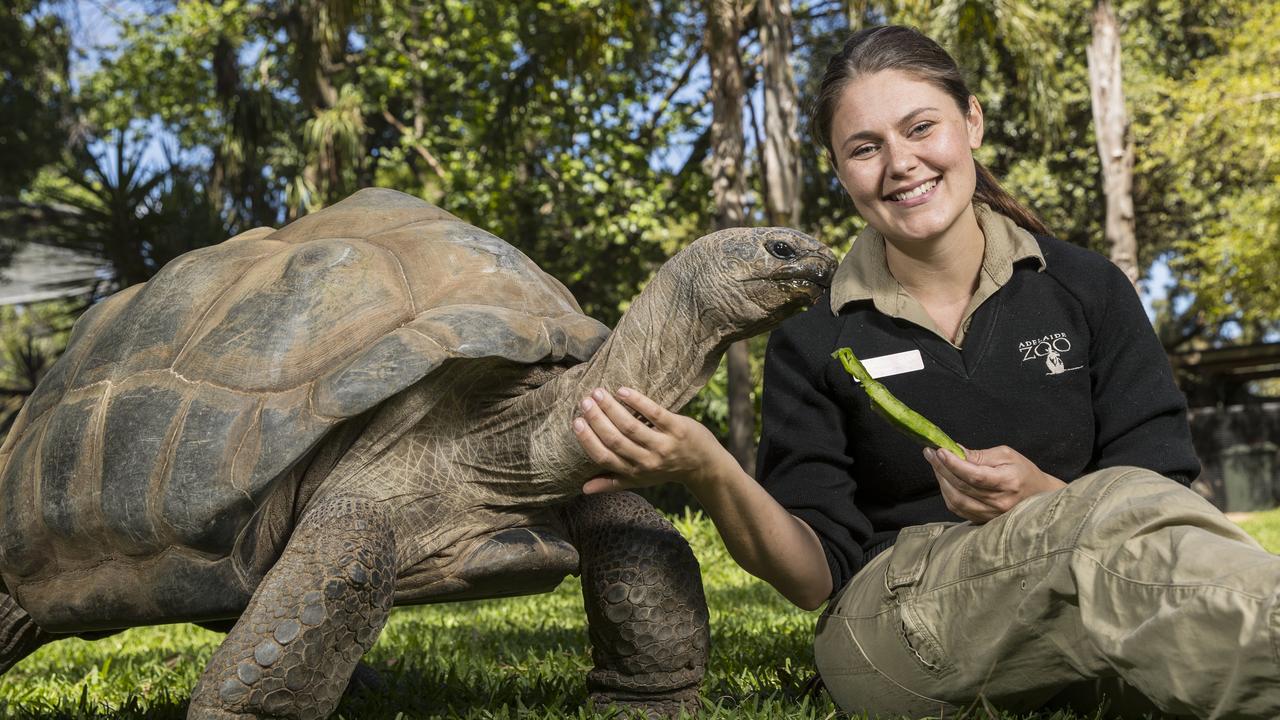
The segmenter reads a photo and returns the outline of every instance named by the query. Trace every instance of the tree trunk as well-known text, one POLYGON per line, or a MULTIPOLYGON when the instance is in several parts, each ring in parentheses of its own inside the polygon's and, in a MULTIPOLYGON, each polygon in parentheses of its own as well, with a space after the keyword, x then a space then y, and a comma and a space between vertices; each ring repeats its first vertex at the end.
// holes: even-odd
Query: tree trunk
POLYGON ((1092 19, 1092 39, 1087 51, 1093 117, 1106 201, 1105 237, 1110 249, 1110 258, 1136 284, 1139 275, 1132 190, 1134 153, 1122 88, 1121 53, 1118 23, 1108 0, 1097 0, 1092 19))
POLYGON ((791 0, 759 0, 760 35, 763 54, 764 84, 764 167, 766 211, 770 225, 795 226, 799 221, 801 168, 797 151, 799 144, 798 95, 791 68, 791 0))
MULTIPOLYGON (((295 77, 300 104, 310 116, 314 117, 334 107, 340 96, 334 80, 340 59, 343 55, 347 28, 345 21, 350 8, 341 3, 328 4, 323 0, 302 0, 289 6, 289 10, 284 16, 284 27, 291 41, 295 77)), ((317 194, 303 206, 319 206, 336 199, 331 196, 348 158, 332 147, 317 147, 307 152, 307 159, 301 171, 303 184, 307 192, 317 194)), ((298 208, 299 215, 306 208, 298 208)))
MULTIPOLYGON (((711 152, 708 165, 716 207, 715 226, 719 229, 744 225, 745 216, 744 144, 742 119, 743 103, 743 72, 739 49, 742 26, 741 12, 737 0, 705 0, 706 18, 706 44, 711 68, 713 116, 711 131, 711 152)), ((745 340, 731 345, 728 355, 729 450, 748 473, 754 474, 754 408, 751 396, 752 381, 750 372, 749 351, 745 340)))

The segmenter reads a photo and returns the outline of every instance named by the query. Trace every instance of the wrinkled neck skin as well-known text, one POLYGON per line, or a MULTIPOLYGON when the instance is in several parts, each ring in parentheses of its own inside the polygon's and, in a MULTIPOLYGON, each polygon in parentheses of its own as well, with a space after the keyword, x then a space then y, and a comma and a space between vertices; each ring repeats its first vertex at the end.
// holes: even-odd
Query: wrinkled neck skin
POLYGON ((577 365, 520 400, 518 411, 536 413, 546 418, 534 431, 530 458, 539 479, 570 495, 578 493, 582 484, 598 470, 582 450, 570 425, 580 413, 580 401, 598 387, 613 391, 625 386, 639 391, 670 410, 678 410, 706 383, 729 344, 745 334, 725 331, 726 323, 710 321, 694 298, 695 290, 673 273, 659 273, 640 294, 606 341, 588 362, 577 365))

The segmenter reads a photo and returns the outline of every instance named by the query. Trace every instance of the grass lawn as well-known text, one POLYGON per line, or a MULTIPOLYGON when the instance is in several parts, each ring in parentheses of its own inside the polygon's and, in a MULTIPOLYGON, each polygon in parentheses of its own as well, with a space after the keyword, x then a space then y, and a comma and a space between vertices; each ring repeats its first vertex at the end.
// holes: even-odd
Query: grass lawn
MULTIPOLYGON (((388 690, 373 697, 343 700, 337 718, 512 718, 611 717, 611 712, 586 710, 584 676, 590 665, 579 583, 572 578, 548 595, 395 610, 375 647, 364 658, 388 680, 388 690)), ((786 603, 770 588, 736 568, 705 518, 687 517, 676 521, 700 559, 711 613, 714 652, 703 690, 705 718, 831 718, 838 712, 825 694, 806 699, 802 687, 812 674, 811 633, 818 614, 800 611, 786 603)), ((221 636, 189 625, 133 629, 95 642, 67 640, 44 647, 0 678, 0 718, 184 718, 186 697, 221 636)), ((1241 523, 1272 552, 1280 552, 1280 510, 1257 514, 1241 523)), ((1044 715, 1039 720, 1074 720, 1074 715, 1044 715)))

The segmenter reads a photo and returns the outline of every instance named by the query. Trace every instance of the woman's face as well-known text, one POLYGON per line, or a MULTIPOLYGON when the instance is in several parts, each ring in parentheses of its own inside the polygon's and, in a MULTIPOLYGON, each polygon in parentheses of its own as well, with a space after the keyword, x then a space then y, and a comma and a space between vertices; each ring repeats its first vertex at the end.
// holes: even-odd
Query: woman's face
POLYGON ((933 240, 944 236, 971 204, 976 182, 972 151, 980 146, 983 130, 981 110, 975 98, 970 97, 968 114, 962 113, 951 96, 935 86, 898 70, 888 70, 857 77, 847 85, 837 104, 832 125, 832 141, 839 178, 859 213, 870 225, 890 239, 902 242, 933 240))

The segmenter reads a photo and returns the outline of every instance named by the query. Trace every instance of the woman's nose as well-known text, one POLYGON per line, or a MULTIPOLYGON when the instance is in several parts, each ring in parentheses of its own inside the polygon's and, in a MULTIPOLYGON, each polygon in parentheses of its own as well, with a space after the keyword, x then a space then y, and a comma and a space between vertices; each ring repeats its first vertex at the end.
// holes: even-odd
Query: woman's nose
POLYGON ((888 155, 888 167, 891 173, 897 176, 908 175, 918 164, 918 160, 912 148, 907 144, 895 142, 890 142, 885 144, 885 150, 888 155))

